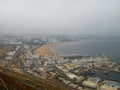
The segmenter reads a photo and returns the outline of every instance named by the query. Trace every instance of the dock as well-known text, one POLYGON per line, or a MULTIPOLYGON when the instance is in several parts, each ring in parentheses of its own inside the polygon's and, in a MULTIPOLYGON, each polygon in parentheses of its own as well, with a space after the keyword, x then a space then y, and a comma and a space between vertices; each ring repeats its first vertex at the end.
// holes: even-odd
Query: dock
POLYGON ((111 61, 111 60, 107 55, 103 54, 102 53, 102 57, 107 61, 111 61))

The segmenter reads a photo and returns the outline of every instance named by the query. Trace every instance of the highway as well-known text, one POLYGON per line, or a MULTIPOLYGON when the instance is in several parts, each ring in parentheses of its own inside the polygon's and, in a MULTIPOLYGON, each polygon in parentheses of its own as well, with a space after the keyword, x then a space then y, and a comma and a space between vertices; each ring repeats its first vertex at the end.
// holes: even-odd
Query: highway
POLYGON ((17 60, 21 52, 23 52, 24 48, 23 50, 23 45, 21 45, 18 49, 18 51, 17 49, 11 60, 9 60, 9 62, 4 66, 6 70, 7 69, 11 71, 12 71, 12 68, 10 67, 15 60, 17 60))

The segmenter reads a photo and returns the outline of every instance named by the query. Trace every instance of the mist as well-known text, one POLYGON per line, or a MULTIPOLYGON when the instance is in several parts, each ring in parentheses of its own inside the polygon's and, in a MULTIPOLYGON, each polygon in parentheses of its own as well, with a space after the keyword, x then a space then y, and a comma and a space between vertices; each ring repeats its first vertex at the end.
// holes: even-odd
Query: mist
POLYGON ((73 35, 78 34, 99 35, 118 36, 120 35, 120 0, 0 0, 0 33, 37 33, 56 34, 69 34, 73 35))

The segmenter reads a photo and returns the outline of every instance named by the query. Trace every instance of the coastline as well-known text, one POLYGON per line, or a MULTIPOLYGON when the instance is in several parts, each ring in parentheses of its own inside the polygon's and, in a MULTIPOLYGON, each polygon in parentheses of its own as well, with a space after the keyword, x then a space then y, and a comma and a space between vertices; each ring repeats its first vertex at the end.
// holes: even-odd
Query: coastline
POLYGON ((40 47, 39 47, 36 49, 35 49, 33 54, 35 55, 46 56, 58 56, 62 54, 58 53, 57 53, 51 50, 52 48, 63 45, 67 44, 71 44, 75 42, 79 42, 77 41, 71 41, 69 42, 62 42, 54 43, 50 43, 46 45, 44 45, 40 47))
POLYGON ((46 56, 56 56, 60 55, 60 54, 53 52, 51 49, 55 47, 60 46, 65 44, 65 42, 59 42, 57 43, 50 43, 46 45, 44 45, 36 49, 34 52, 35 55, 46 56))

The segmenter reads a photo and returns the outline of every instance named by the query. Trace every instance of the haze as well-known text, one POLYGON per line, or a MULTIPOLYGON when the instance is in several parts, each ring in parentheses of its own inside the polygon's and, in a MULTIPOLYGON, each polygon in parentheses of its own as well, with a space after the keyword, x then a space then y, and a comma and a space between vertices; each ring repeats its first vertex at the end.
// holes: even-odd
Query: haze
POLYGON ((36 33, 65 34, 82 34, 101 35, 114 35, 112 36, 120 35, 120 0, 0 0, 0 33, 36 33))

